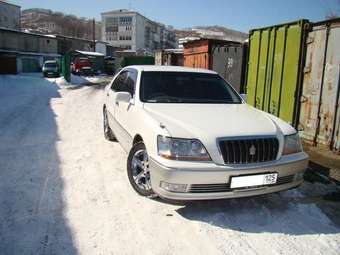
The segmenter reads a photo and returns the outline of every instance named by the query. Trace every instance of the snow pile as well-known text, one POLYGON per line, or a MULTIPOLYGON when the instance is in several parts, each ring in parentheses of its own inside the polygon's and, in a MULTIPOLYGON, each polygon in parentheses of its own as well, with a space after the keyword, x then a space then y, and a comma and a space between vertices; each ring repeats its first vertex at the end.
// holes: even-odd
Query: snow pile
POLYGON ((56 83, 61 86, 78 85, 86 85, 90 83, 92 83, 87 79, 86 79, 87 77, 78 76, 71 74, 71 81, 69 82, 66 81, 64 77, 60 77, 56 79, 56 83))

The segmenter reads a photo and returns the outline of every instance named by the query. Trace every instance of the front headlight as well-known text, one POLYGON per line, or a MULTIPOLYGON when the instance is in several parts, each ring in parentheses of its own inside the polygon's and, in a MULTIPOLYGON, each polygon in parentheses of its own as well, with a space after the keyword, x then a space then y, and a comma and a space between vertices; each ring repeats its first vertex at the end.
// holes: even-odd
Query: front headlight
POLYGON ((157 136, 158 154, 167 159, 179 160, 194 161, 211 161, 210 157, 206 150, 200 141, 195 139, 183 139, 166 137, 162 136, 157 136))
POLYGON ((284 141, 283 155, 287 155, 297 153, 302 151, 302 148, 300 139, 298 133, 295 134, 291 135, 289 135, 285 136, 284 141))

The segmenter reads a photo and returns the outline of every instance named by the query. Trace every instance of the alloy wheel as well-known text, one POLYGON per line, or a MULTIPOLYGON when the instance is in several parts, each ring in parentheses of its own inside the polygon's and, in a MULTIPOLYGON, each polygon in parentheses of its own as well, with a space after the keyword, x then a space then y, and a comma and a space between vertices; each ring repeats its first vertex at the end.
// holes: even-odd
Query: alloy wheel
POLYGON ((132 161, 131 168, 132 166, 132 176, 134 181, 139 188, 144 190, 147 191, 151 190, 151 185, 149 167, 148 155, 146 150, 144 149, 140 149, 142 150, 137 150, 133 156, 132 161))

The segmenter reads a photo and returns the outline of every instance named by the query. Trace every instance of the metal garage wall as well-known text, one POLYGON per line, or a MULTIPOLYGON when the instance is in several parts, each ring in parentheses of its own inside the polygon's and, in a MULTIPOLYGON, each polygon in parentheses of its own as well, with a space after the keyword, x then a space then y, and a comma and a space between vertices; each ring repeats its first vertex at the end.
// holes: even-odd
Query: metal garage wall
POLYGON ((247 79, 247 102, 259 109, 269 112, 296 126, 298 123, 297 118, 299 109, 299 104, 298 100, 301 87, 301 70, 304 57, 304 43, 309 22, 303 19, 299 21, 265 28, 257 29, 250 31, 248 64, 247 79))
POLYGON ((339 45, 340 39, 340 19, 328 21, 314 24, 312 29, 308 36, 307 43, 307 48, 306 61, 304 71, 304 75, 303 90, 301 100, 300 126, 303 130, 300 135, 308 141, 318 144, 324 144, 335 148, 340 149, 339 134, 339 121, 340 115, 338 107, 339 105, 339 87, 340 65, 340 49, 339 45))
POLYGON ((30 73, 37 72, 41 72, 40 57, 22 57, 24 56, 20 57, 21 63, 21 71, 24 73, 30 73))
POLYGON ((245 52, 244 51, 244 46, 240 45, 241 46, 227 46, 217 47, 213 49, 212 58, 212 69, 221 75, 227 81, 239 92, 241 91, 241 86, 243 82, 242 78, 244 75, 243 71, 244 71, 243 65, 245 52))

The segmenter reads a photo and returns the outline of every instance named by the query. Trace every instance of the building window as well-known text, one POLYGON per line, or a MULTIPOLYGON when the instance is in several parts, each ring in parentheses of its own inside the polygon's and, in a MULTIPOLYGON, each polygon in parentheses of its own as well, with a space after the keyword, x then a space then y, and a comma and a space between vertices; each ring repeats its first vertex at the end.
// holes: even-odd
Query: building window
POLYGON ((131 31, 132 30, 132 26, 126 26, 126 31, 131 31))
POLYGON ((113 32, 118 32, 118 26, 108 26, 107 24, 106 28, 106 32, 110 32, 115 33, 113 32))
POLYGON ((132 39, 132 37, 130 36, 119 36, 119 40, 124 41, 128 41, 132 39))
POLYGON ((119 47, 123 49, 127 49, 130 50, 131 49, 131 45, 120 45, 119 47))
POLYGON ((114 26, 116 25, 117 27, 118 23, 118 18, 116 17, 109 17, 107 18, 106 19, 106 23, 109 27, 110 25, 114 26))
POLYGON ((120 25, 131 25, 132 23, 132 17, 130 16, 126 17, 120 17, 119 20, 120 25))

